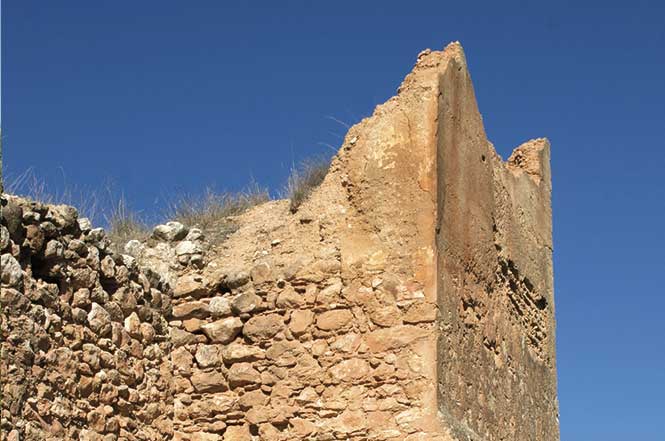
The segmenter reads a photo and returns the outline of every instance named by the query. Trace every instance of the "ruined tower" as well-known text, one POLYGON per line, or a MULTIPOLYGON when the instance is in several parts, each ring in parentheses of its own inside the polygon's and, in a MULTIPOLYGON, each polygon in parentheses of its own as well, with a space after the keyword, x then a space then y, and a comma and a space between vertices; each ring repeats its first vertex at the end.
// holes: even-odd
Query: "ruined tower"
POLYGON ((558 441, 550 194, 549 143, 544 139, 527 141, 504 163, 486 137, 461 45, 452 43, 442 51, 423 51, 395 97, 377 107, 373 114, 350 129, 324 181, 293 214, 287 201, 270 201, 237 217, 238 229, 223 242, 210 247, 197 229, 175 224, 159 225, 149 242, 128 244, 123 255, 110 251, 100 233, 62 207, 47 207, 9 198, 14 218, 3 217, 3 304, 23 305, 3 315, 3 422, 3 437, 11 432, 29 439, 264 440, 558 441), (56 409, 45 401, 58 397, 56 409))

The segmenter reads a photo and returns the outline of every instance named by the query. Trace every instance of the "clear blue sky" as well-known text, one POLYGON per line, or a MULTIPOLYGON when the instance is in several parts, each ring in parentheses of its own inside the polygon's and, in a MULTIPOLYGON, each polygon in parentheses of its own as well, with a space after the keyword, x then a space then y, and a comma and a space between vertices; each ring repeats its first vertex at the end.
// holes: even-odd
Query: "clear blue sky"
POLYGON ((196 192, 209 185, 232 190, 241 188, 251 177, 277 192, 293 163, 311 154, 331 152, 323 143, 337 146, 346 128, 329 117, 353 124, 393 94, 422 48, 441 48, 452 39, 463 42, 489 136, 505 158, 516 145, 532 137, 549 136, 553 147, 556 306, 558 318, 558 359, 562 437, 563 441, 665 440, 665 132, 665 8, 662 2, 443 2, 346 2, 117 1, 87 0, 45 1, 4 0, 2 14, 2 130, 5 168, 14 175, 32 166, 55 189, 63 185, 62 166, 69 185, 93 189, 110 177, 119 185, 135 208, 149 214, 161 210, 164 195, 173 190, 196 192))

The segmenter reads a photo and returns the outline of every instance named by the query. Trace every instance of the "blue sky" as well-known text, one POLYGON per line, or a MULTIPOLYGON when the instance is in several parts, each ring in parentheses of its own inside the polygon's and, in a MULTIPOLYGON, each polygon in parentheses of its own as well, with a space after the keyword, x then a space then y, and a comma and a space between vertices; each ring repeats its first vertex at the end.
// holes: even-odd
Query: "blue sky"
POLYGON ((4 0, 2 11, 2 128, 5 171, 15 175, 32 166, 53 190, 67 185, 92 190, 112 179, 136 209, 147 215, 163 210, 164 196, 173 191, 196 192, 208 186, 237 191, 253 178, 277 194, 293 163, 311 155, 332 153, 327 144, 337 147, 346 128, 335 119, 351 125, 392 95, 422 48, 440 49, 449 41, 460 40, 464 46, 489 137, 505 158, 516 145, 530 138, 548 136, 552 143, 556 305, 562 441, 622 440, 661 441, 665 438, 665 287, 665 180, 665 7, 663 2, 418 2, 270 2, 70 0, 65 2, 4 0))

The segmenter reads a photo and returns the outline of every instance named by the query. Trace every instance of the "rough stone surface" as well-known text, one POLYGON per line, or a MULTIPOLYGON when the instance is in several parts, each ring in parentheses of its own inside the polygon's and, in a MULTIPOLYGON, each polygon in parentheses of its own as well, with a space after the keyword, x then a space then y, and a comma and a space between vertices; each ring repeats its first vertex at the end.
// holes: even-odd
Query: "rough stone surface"
POLYGON ((212 248, 200 230, 173 222, 156 227, 150 240, 127 242, 124 255, 113 254, 105 235, 69 206, 50 206, 3 194, 0 245, 2 264, 1 440, 203 441, 260 440, 554 441, 559 439, 556 393, 549 156, 549 143, 542 138, 522 144, 505 163, 486 138, 461 47, 455 42, 442 51, 423 51, 396 95, 349 131, 324 181, 294 213, 286 200, 266 202, 234 218, 239 228, 223 243, 212 248))

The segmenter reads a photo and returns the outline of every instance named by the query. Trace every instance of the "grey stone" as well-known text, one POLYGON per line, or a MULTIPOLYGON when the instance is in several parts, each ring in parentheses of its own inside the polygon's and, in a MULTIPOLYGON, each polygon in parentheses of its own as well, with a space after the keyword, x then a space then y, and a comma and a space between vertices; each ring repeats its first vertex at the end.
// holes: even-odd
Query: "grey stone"
POLYGON ((177 241, 183 239, 187 235, 188 231, 186 227, 182 224, 178 222, 172 221, 161 225, 157 225, 153 230, 152 237, 157 240, 160 240, 170 242, 177 241))
POLYGON ((23 272, 20 265, 12 255, 8 254, 3 254, 0 259, 1 273, 1 277, 2 283, 7 285, 11 287, 15 287, 19 288, 21 286, 23 277, 23 272))

